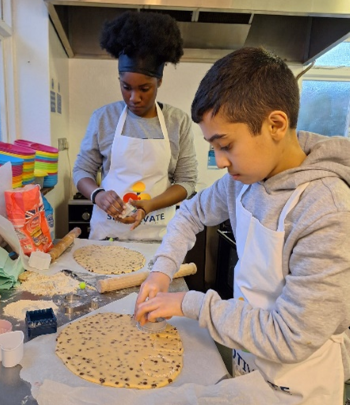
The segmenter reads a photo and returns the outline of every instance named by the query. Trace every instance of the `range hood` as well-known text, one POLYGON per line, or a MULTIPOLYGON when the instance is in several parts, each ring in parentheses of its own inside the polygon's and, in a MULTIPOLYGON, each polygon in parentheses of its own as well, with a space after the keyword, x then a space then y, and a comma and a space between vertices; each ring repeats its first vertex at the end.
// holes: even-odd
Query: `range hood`
POLYGON ((262 46, 282 57, 288 64, 307 65, 350 36, 350 0, 292 0, 288 1, 282 0, 133 0, 44 0, 47 5, 51 21, 69 58, 109 58, 108 54, 99 47, 99 36, 103 23, 116 17, 127 10, 136 10, 140 12, 154 12, 167 13, 177 20, 184 42, 184 55, 181 61, 198 62, 212 62, 234 50, 247 46, 262 46))

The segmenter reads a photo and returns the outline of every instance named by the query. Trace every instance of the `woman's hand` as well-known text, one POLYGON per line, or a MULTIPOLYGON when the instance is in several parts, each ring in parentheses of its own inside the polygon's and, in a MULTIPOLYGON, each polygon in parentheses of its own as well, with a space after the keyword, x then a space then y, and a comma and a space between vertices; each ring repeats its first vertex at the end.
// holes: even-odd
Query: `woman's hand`
POLYGON ((163 293, 159 292, 155 297, 148 300, 138 305, 134 316, 135 320, 139 322, 141 326, 148 322, 155 322, 157 318, 164 318, 169 319, 173 316, 183 316, 182 307, 182 302, 186 292, 170 293, 163 293))
MULTIPOLYGON (((129 203, 137 207, 140 207, 134 214, 124 218, 119 217, 124 214, 126 206, 123 201, 115 191, 111 190, 107 191, 102 191, 97 194, 95 198, 95 203, 103 210, 117 221, 126 224, 133 224, 131 230, 135 229, 142 221, 145 217, 147 211, 141 207, 144 206, 143 201, 138 201, 138 205, 133 204, 134 200, 129 200, 129 203)), ((149 204, 145 204, 146 206, 149 204)))
MULTIPOLYGON (((145 301, 155 297, 159 292, 167 292, 169 287, 170 281, 170 277, 163 273, 159 272, 151 272, 145 281, 142 283, 136 302, 134 314, 136 314, 140 305, 145 302, 145 301)), ((144 323, 146 322, 146 318, 144 318, 144 323)), ((140 316, 143 318, 143 315, 140 316)))
POLYGON ((142 221, 150 211, 151 213, 152 209, 150 200, 134 200, 130 199, 128 202, 132 205, 137 208, 137 212, 125 218, 118 218, 117 220, 125 224, 133 224, 131 228, 130 229, 131 231, 138 227, 142 221))
POLYGON ((125 204, 116 192, 112 190, 102 191, 96 195, 95 200, 96 205, 112 217, 116 219, 121 215, 122 215, 125 209, 125 204))

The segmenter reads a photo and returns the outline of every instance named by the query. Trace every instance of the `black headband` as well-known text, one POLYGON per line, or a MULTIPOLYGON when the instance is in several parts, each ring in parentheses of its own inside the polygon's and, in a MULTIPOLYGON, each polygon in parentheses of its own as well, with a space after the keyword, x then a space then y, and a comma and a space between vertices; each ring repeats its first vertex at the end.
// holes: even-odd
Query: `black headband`
POLYGON ((119 73, 129 72, 140 73, 151 77, 162 78, 163 74, 163 71, 165 63, 160 64, 160 65, 156 63, 155 58, 151 55, 147 56, 144 58, 134 57, 130 57, 123 53, 120 54, 118 59, 119 61, 118 67, 119 73))

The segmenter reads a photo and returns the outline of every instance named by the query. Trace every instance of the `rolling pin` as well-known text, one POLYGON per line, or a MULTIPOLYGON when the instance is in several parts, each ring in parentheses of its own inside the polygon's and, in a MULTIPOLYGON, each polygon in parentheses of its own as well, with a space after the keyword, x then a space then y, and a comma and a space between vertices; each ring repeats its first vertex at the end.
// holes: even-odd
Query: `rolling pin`
MULTIPOLYGON (((98 292, 103 293, 122 289, 136 286, 141 285, 144 280, 146 279, 150 272, 146 271, 147 272, 134 273, 126 274, 121 276, 100 280, 98 280, 96 285, 98 292)), ((188 264, 182 264, 179 270, 175 273, 174 278, 177 278, 192 275, 197 272, 197 267, 193 262, 188 264)))
POLYGON ((48 253, 51 257, 51 262, 55 261, 59 256, 61 256, 64 251, 73 243, 75 238, 79 237, 81 233, 81 229, 78 227, 76 227, 73 229, 66 235, 55 245, 50 249, 48 253))

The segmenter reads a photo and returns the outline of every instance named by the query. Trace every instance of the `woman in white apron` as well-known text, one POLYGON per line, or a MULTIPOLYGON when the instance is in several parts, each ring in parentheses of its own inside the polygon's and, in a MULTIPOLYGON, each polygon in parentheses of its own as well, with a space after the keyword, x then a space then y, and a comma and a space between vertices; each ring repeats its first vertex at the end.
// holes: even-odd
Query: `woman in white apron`
POLYGON ((94 113, 73 170, 74 180, 79 191, 94 203, 91 224, 90 239, 99 239, 112 238, 138 240, 160 240, 165 233, 167 224, 175 212, 175 205, 193 193, 197 175, 192 133, 190 129, 190 120, 181 110, 156 102, 157 91, 162 81, 163 69, 166 62, 177 63, 183 53, 180 33, 175 21, 170 16, 153 13, 126 12, 113 21, 105 25, 101 38, 101 46, 119 61, 118 66, 121 90, 124 101, 106 106, 94 113), (125 217, 126 205, 129 201, 138 210, 125 217), (102 181, 99 187, 96 181, 97 170, 102 165, 102 181), (161 34, 167 32, 167 36, 161 34))

